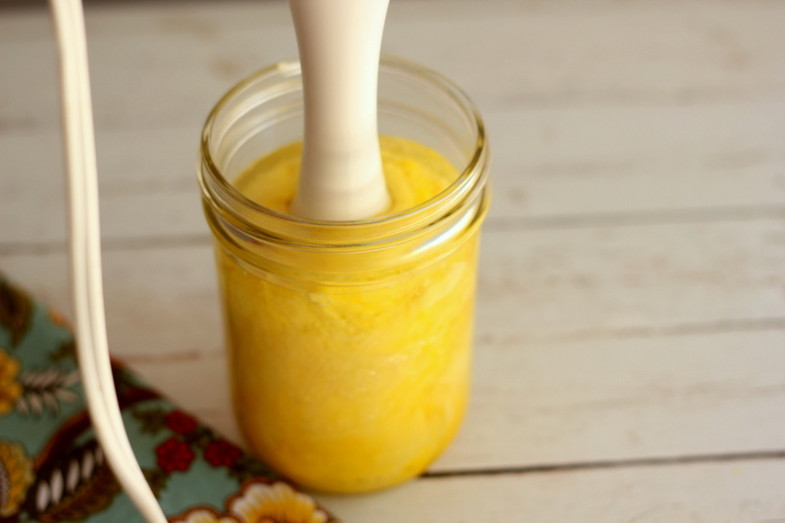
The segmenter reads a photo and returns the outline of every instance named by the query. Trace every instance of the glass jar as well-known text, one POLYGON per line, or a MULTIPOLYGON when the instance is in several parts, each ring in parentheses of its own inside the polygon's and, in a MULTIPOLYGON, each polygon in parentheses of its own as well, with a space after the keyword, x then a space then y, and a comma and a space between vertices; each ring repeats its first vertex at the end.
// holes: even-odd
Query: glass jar
POLYGON ((408 138, 436 150, 454 165, 459 175, 447 189, 420 205, 392 215, 356 221, 332 222, 305 219, 276 212, 254 203, 233 187, 232 181, 259 157, 302 138, 303 110, 301 71, 298 62, 281 63, 251 76, 229 91, 211 112, 203 129, 199 173, 205 214, 214 237, 226 332, 233 403, 237 421, 248 444, 266 463, 303 486, 330 492, 362 492, 390 486, 420 474, 454 437, 465 412, 469 383, 473 309, 479 229, 489 207, 488 152, 482 121, 470 101, 447 79, 421 66, 398 59, 384 58, 379 68, 379 134, 408 138))

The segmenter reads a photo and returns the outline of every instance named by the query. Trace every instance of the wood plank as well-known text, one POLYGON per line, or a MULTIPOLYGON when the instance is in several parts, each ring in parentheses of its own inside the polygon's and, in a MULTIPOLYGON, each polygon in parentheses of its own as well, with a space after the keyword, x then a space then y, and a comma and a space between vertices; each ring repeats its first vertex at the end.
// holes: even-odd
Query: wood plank
MULTIPOLYGON (((172 238, 199 234, 206 237, 208 232, 202 213, 196 170, 199 130, 189 129, 103 133, 97 139, 102 235, 104 239, 172 238)), ((60 136, 53 132, 1 135, 0 140, 0 162, 6 175, 0 177, 0 245, 23 246, 63 245, 65 237, 66 205, 60 136), (30 212, 46 206, 47 212, 30 212), (39 154, 42 149, 50 153, 39 154)))
POLYGON ((615 336, 633 330, 667 329, 674 326, 711 323, 720 318, 725 321, 743 321, 759 318, 781 318, 785 310, 784 283, 782 269, 785 263, 785 245, 782 241, 785 220, 760 220, 744 222, 596 226, 520 232, 489 229, 485 235, 479 287, 479 319, 481 340, 513 344, 526 340, 539 342, 615 336))
POLYGON ((785 474, 785 460, 633 468, 515 476, 465 477, 435 480, 420 480, 386 492, 364 496, 317 496, 347 523, 410 521, 441 521, 455 523, 471 523, 479 521, 491 523, 529 522, 544 523, 587 522, 674 523, 778 523, 785 520, 785 495, 781 479, 785 474))
POLYGON ((648 107, 600 108, 541 108, 488 114, 488 120, 494 164, 492 173, 495 192, 491 221, 529 220, 535 222, 552 217, 570 216, 574 221, 603 214, 620 221, 629 215, 644 214, 666 220, 685 210, 708 217, 741 208, 775 206, 780 210, 785 202, 785 93, 778 101, 657 108, 648 107))
MULTIPOLYGON (((781 421, 785 408, 785 353, 782 349, 783 331, 691 335, 659 338, 510 346, 477 345, 475 353, 473 393, 466 421, 456 441, 432 467, 432 471, 454 471, 628 460, 640 458, 752 452, 762 449, 779 449, 785 438, 785 428, 781 421)), ((225 365, 221 355, 193 353, 169 358, 128 354, 132 367, 172 399, 236 441, 240 440, 230 407, 225 365)))
MULTIPOLYGON (((486 111, 550 105, 678 105, 722 101, 759 100, 781 97, 785 84, 785 68, 781 59, 785 36, 779 28, 785 6, 775 2, 716 3, 684 2, 664 8, 648 3, 607 3, 596 8, 550 9, 513 2, 464 2, 448 3, 400 2, 391 9, 384 49, 434 65, 469 91, 486 111)), ((283 3, 224 3, 172 7, 136 6, 93 8, 87 14, 99 131, 121 128, 154 128, 177 124, 195 129, 209 107, 229 84, 265 64, 296 55, 293 32, 283 3)), ((0 111, 7 126, 55 127, 51 38, 47 20, 38 12, 21 12, 0 21, 0 34, 18 35, 17 23, 29 30, 25 37, 4 41, 0 56, 5 66, 18 74, 4 76, 0 91, 12 93, 0 99, 0 111)))
POLYGON ((532 343, 509 346, 477 344, 475 355, 473 396, 466 424, 456 442, 435 465, 434 470, 460 470, 466 468, 494 468, 512 464, 529 465, 628 459, 643 456, 665 456, 748 451, 780 448, 785 435, 781 420, 785 412, 785 353, 782 349, 783 330, 771 332, 726 333, 544 344, 532 343))

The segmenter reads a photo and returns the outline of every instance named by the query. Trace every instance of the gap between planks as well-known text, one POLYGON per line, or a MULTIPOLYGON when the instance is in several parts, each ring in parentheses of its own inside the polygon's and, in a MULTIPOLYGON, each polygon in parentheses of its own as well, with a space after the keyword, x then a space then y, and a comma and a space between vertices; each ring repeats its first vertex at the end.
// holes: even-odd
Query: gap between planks
MULTIPOLYGON (((743 206, 694 209, 670 209, 650 211, 555 215, 505 219, 496 219, 491 216, 484 225, 484 230, 502 232, 563 230, 596 227, 607 227, 709 223, 776 220, 785 219, 785 205, 769 205, 767 206, 743 206)), ((200 234, 114 238, 102 239, 102 251, 139 250, 178 247, 190 247, 209 244, 212 240, 208 233, 200 234)), ((65 252, 66 245, 63 241, 47 242, 0 242, 0 255, 42 255, 65 252)))
POLYGON ((611 469, 646 467, 675 466, 694 464, 758 461, 785 459, 785 449, 727 453, 682 455, 678 456, 651 457, 564 463, 485 468, 427 471, 418 478, 423 479, 446 479, 458 477, 512 475, 536 474, 611 469))

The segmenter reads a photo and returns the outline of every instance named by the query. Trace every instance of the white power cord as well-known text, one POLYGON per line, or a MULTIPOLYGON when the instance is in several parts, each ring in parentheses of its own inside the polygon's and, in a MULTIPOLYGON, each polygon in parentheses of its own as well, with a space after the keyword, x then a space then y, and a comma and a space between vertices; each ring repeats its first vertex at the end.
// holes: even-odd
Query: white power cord
POLYGON ((81 0, 50 0, 58 45, 61 71, 61 92, 68 179, 70 244, 72 289, 76 315, 76 332, 78 360, 88 407, 96 434, 111 467, 120 484, 148 523, 167 523, 166 519, 137 462, 124 427, 113 380, 107 341, 103 299, 96 162, 83 10, 81 0))

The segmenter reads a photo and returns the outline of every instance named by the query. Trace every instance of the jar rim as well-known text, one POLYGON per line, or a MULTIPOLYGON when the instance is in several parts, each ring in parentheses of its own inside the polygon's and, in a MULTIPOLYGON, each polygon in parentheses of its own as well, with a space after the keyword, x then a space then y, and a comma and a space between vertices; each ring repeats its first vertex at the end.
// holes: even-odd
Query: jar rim
MULTIPOLYGON (((253 84, 267 78, 279 77, 283 79, 301 76, 300 63, 296 60, 282 61, 262 69, 240 81, 222 96, 207 116, 201 135, 201 161, 202 169, 198 169, 199 180, 204 197, 247 225, 267 233, 280 227, 304 228, 312 234, 305 234, 310 237, 317 231, 327 230, 349 232, 371 231, 383 225, 386 235, 399 230, 405 230, 414 221, 422 224, 423 217, 438 216, 441 210, 459 205, 468 195, 484 187, 487 175, 487 141, 484 124, 478 110, 461 88, 445 76, 415 62, 388 55, 382 55, 380 62, 380 77, 384 71, 406 73, 435 87, 457 105, 468 118, 474 132, 475 140, 472 153, 454 181, 435 196, 417 205, 398 212, 363 219, 335 221, 306 218, 274 210, 255 202, 233 186, 215 162, 212 152, 213 141, 211 137, 217 121, 226 107, 253 84), (245 211, 241 213, 231 211, 237 205, 245 211)), ((329 235, 335 239, 341 237, 340 233, 329 235)))

